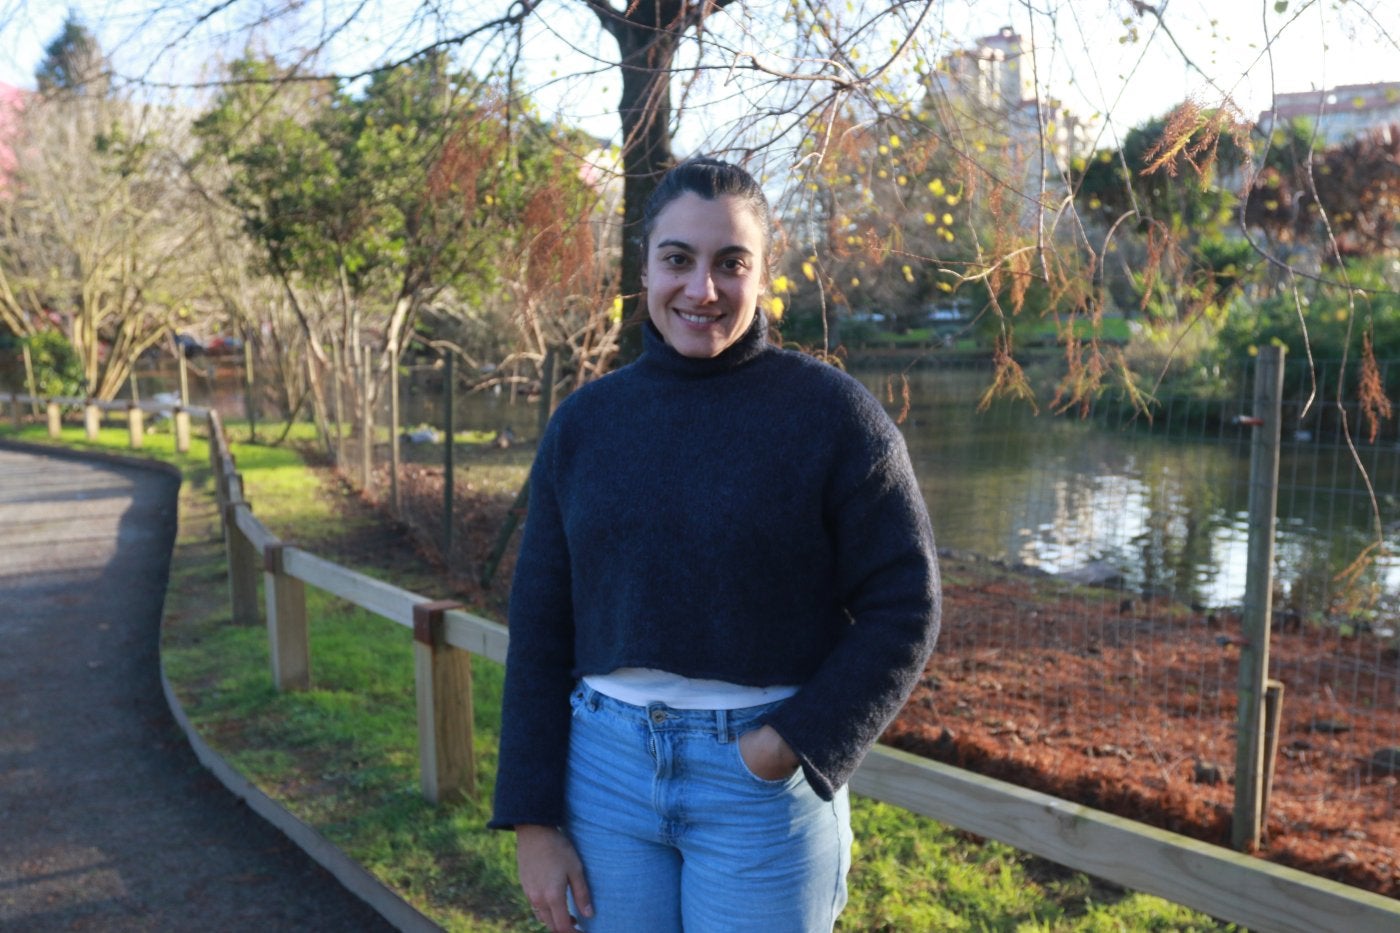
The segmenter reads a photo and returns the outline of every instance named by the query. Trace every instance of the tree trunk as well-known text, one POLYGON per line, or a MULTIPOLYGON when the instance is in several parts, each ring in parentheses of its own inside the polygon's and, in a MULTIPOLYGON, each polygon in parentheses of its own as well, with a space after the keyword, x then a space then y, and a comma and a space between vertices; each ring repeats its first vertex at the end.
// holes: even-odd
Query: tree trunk
POLYGON ((620 362, 626 362, 641 353, 641 333, 637 325, 646 317, 641 295, 641 276, 646 260, 640 243, 644 205, 666 171, 673 165, 670 132, 671 106, 671 66, 684 25, 683 8, 667 2, 654 5, 640 4, 628 18, 599 14, 605 26, 618 42, 623 87, 619 109, 623 132, 624 218, 621 275, 624 327, 620 342, 620 362))
MULTIPOLYGON (((641 242, 644 207, 663 175, 673 164, 670 135, 670 68, 675 49, 675 37, 652 34, 635 49, 623 48, 623 87, 620 111, 624 136, 624 220, 621 271, 624 323, 638 325, 646 319, 641 280, 646 258, 641 242)), ((621 335, 622 361, 634 359, 641 351, 641 332, 638 326, 626 326, 621 335)))

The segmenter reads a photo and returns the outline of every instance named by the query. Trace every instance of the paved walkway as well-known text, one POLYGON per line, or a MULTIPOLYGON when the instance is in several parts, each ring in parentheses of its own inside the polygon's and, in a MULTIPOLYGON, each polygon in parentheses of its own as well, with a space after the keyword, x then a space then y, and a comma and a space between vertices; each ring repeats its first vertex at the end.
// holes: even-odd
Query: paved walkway
POLYGON ((222 787, 200 766, 168 712, 159 682, 158 633, 176 521, 177 479, 163 472, 59 456, 37 455, 0 446, 0 931, 375 931, 389 929, 383 920, 222 787))

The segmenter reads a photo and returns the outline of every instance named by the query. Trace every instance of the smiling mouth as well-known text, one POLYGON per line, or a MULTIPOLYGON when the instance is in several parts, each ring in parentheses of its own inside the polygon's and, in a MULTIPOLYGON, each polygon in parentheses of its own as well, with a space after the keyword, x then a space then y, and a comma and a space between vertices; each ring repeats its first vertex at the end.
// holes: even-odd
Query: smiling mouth
POLYGON ((674 312, 683 320, 689 323, 703 325, 713 323, 719 321, 723 315, 708 315, 678 311, 674 312))

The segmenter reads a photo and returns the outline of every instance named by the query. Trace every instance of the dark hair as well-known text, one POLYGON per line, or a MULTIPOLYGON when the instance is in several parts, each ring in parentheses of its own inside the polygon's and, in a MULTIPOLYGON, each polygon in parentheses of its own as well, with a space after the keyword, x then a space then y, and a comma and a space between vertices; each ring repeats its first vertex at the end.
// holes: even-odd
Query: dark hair
POLYGON ((771 232, 771 210, 767 199, 757 181, 744 169, 736 165, 708 157, 695 157, 680 163, 668 172, 648 199, 644 208, 641 242, 644 252, 648 249, 651 235, 658 217, 669 204, 684 194, 693 193, 709 201, 724 196, 735 196, 746 202, 759 218, 763 232, 765 252, 770 244, 771 232))

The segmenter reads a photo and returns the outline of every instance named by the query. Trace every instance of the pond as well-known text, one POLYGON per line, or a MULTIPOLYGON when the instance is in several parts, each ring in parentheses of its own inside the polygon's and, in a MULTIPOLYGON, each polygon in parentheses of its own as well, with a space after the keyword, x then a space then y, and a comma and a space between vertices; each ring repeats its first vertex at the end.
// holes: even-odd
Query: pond
MULTIPOLYGON (((1161 418, 1109 424, 1104 420, 1036 413, 1026 404, 998 403, 979 413, 977 403, 991 381, 987 368, 941 368, 861 369, 854 373, 896 413, 903 404, 901 377, 908 380, 909 410, 902 426, 942 546, 1060 574, 1092 566, 1102 574, 1121 574, 1126 590, 1164 593, 1203 607, 1239 606, 1245 591, 1251 428, 1200 421, 1192 427, 1161 418)), ((1319 614, 1340 589, 1334 578, 1377 540, 1377 515, 1363 477, 1344 441, 1317 440, 1306 432, 1286 430, 1281 456, 1276 545, 1276 605, 1319 614)), ((1391 443, 1378 447, 1359 445, 1358 452, 1373 486, 1387 552, 1395 554, 1400 539, 1400 449, 1391 443)), ((1381 554, 1359 579, 1400 596, 1400 563, 1381 554)))
MULTIPOLYGON (((980 413, 977 404, 992 378, 986 366, 861 366, 852 371, 897 415, 907 378, 909 409, 901 425, 924 492, 940 546, 1058 574, 1090 567, 1104 576, 1118 576, 1127 591, 1162 593, 1204 607, 1238 607, 1245 590, 1250 429, 1173 416, 1119 423, 1038 413, 1025 404, 999 403, 980 413)), ((1393 440, 1357 448, 1375 492, 1375 510, 1363 476, 1344 442, 1287 427, 1280 460, 1275 605, 1317 615, 1341 593, 1335 577, 1376 542, 1378 524, 1387 547, 1370 561, 1359 582, 1376 588, 1385 603, 1400 602, 1400 549, 1400 449, 1393 440)), ((491 392, 459 394, 455 403, 458 429, 499 430, 509 427, 529 440, 537 434, 538 406, 491 392)), ((402 387, 403 426, 442 424, 440 372, 422 369, 411 372, 402 387)), ((193 402, 215 404, 234 418, 243 416, 241 373, 222 366, 212 379, 191 377, 193 402)), ((142 395, 169 390, 175 380, 153 373, 142 378, 142 395)))

